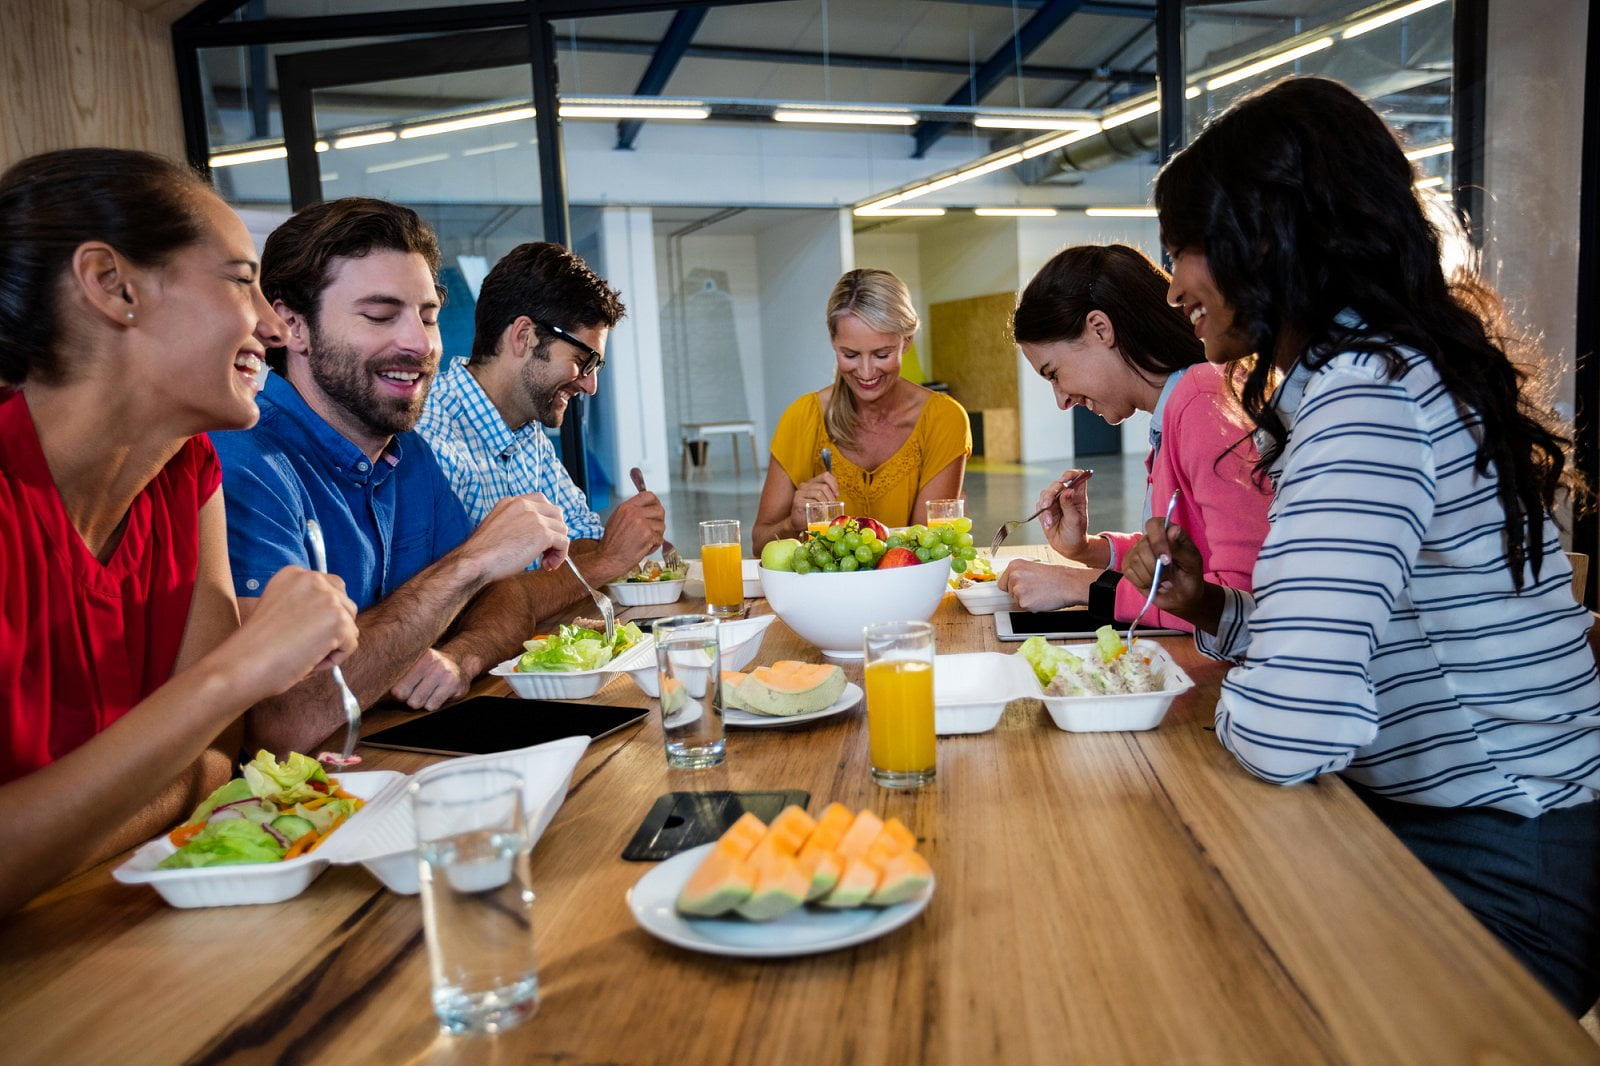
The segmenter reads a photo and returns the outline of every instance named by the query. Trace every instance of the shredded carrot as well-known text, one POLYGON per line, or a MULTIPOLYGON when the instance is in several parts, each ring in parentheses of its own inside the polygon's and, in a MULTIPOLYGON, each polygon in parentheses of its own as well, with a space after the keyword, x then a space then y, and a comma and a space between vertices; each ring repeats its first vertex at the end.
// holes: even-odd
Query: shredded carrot
POLYGON ((296 805, 304 810, 313 810, 325 805, 337 797, 331 794, 329 795, 320 795, 316 798, 308 801, 303 801, 296 805))
POLYGON ((296 839, 285 852, 282 860, 286 861, 298 857, 313 848, 320 839, 316 832, 312 831, 296 839))
POLYGON ((318 836, 316 840, 304 849, 307 852, 313 850, 346 820, 345 816, 340 818, 330 825, 327 831, 318 836))
POLYGON ((182 847, 205 827, 205 823, 179 825, 169 833, 169 840, 177 847, 182 847))

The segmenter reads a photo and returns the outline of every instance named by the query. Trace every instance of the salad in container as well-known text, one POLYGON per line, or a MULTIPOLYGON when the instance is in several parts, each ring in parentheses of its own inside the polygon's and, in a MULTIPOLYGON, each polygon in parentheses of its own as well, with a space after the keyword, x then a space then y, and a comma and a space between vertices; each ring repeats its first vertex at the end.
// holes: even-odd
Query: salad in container
POLYGON ((526 698, 549 699, 579 699, 591 696, 602 687, 613 673, 627 671, 650 656, 653 641, 633 622, 618 623, 613 639, 608 640, 601 625, 587 625, 580 622, 560 626, 555 633, 525 642, 523 655, 503 662, 490 671, 492 675, 505 678, 517 695, 526 698))

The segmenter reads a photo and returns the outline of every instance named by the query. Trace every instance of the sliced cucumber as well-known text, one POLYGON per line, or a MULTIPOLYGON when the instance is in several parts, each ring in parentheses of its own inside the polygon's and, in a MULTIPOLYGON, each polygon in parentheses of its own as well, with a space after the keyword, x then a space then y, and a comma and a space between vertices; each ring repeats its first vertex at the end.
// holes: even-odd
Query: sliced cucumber
POLYGON ((313 832, 315 828, 312 822, 303 817, 292 814, 285 814, 277 817, 270 823, 271 827, 292 843, 308 833, 313 832))

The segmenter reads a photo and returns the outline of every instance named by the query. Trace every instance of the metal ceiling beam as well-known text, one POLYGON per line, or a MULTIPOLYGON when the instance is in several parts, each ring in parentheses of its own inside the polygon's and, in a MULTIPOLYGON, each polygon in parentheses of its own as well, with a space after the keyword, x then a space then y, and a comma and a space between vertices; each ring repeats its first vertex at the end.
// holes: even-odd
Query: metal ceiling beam
MULTIPOLYGON (((987 59, 972 77, 944 103, 950 106, 974 105, 1012 71, 1072 15, 1083 6, 1085 0, 1048 0, 1013 37, 1009 39, 987 59)), ((949 129, 949 123, 920 123, 916 129, 916 144, 912 158, 921 158, 949 129)))
MULTIPOLYGON (((635 96, 660 96, 679 62, 684 56, 708 11, 704 7, 684 9, 676 13, 666 33, 652 55, 651 59, 634 92, 635 96)), ((617 150, 630 150, 643 124, 642 120, 630 119, 618 123, 617 150)))
MULTIPOLYGON (((1091 0, 1080 7, 1080 13, 1154 20, 1155 8, 1134 3, 1100 2, 1091 0)), ((969 6, 1015 7, 1028 10, 1035 10, 1045 7, 1049 0, 935 0, 939 2, 959 3, 969 6)))

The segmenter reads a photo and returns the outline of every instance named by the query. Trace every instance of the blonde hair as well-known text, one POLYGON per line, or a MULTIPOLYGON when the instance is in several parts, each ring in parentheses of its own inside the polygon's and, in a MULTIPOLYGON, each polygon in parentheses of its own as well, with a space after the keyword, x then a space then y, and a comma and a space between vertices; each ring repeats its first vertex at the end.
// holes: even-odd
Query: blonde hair
MULTIPOLYGON (((827 304, 827 322, 830 338, 836 336, 839 319, 852 314, 872 330, 909 339, 919 327, 919 321, 906 285, 894 273, 881 269, 856 269, 844 274, 833 289, 827 304)), ((824 415, 824 425, 831 440, 844 447, 854 447, 861 420, 853 393, 844 385, 836 369, 834 387, 824 415)))

